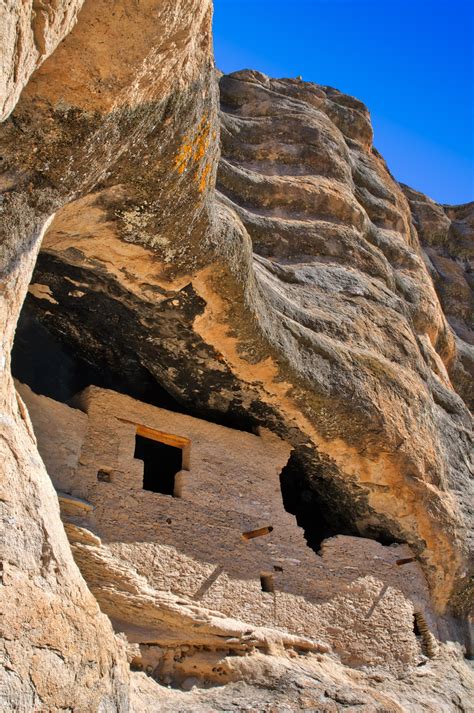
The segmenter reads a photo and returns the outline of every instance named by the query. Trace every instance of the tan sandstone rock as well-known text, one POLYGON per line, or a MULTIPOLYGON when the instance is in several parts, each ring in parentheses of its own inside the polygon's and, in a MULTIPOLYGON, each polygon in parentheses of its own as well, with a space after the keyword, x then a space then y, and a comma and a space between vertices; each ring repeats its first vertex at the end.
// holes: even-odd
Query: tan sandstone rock
MULTIPOLYGON (((462 625, 472 608, 469 578, 472 495, 469 482, 470 416, 466 406, 468 356, 452 332, 466 340, 469 277, 460 262, 459 244, 472 239, 469 207, 418 209, 426 200, 401 191, 373 146, 369 113, 362 103, 331 88, 293 80, 275 80, 248 70, 220 79, 221 127, 211 41, 211 2, 198 0, 147 0, 133 5, 95 0, 1 4, 5 59, 1 66, 2 221, 0 227, 1 439, 3 531, 3 690, 6 710, 103 711, 272 709, 359 710, 469 710, 473 682, 457 648, 443 643, 436 658, 414 668, 414 631, 407 634, 408 660, 400 672, 355 671, 372 645, 370 624, 347 666, 308 637, 254 626, 241 656, 217 655, 216 637, 246 639, 245 619, 221 616, 155 587, 127 561, 127 547, 110 545, 83 523, 95 513, 68 493, 60 496, 71 548, 60 520, 58 500, 39 455, 25 406, 16 394, 9 367, 15 329, 38 251, 43 242, 16 338, 28 346, 31 324, 95 371, 114 379, 129 393, 140 388, 158 402, 161 389, 174 398, 176 409, 250 430, 265 427, 294 448, 290 474, 301 497, 294 510, 326 512, 334 537, 322 545, 323 560, 345 562, 347 541, 359 536, 412 548, 428 581, 441 638, 463 640, 462 625), (141 673, 129 674, 128 661, 139 655, 116 636, 104 611, 158 630, 145 666, 162 666, 169 685, 176 663, 185 691, 169 692, 141 673), (181 643, 196 630, 196 666, 215 684, 228 671, 233 684, 200 692, 181 643), (457 238, 441 247, 423 226, 426 221, 457 238), (177 650, 159 658, 163 626, 177 650), (216 190, 220 130, 222 153, 216 190), (431 260, 426 265, 419 238, 431 260)), ((381 592, 377 577, 366 576, 347 597, 327 605, 326 622, 334 619, 339 658, 353 642, 343 623, 381 592)), ((382 608, 383 651, 390 651, 389 627, 402 636, 412 611, 404 596, 387 594, 402 617, 402 626, 390 619, 390 607, 382 608)), ((386 552, 382 542, 369 542, 368 551, 386 552)), ((78 453, 61 444, 63 455, 78 453)))
MULTIPOLYGON (((119 159, 121 141, 109 146, 103 139, 116 129, 112 105, 123 108, 121 113, 130 132, 130 113, 118 96, 126 92, 130 106, 146 95, 151 102, 154 90, 164 102, 174 81, 186 86, 199 73, 193 57, 199 54, 195 41, 187 44, 186 36, 203 38, 198 31, 210 17, 205 4, 183 4, 150 2, 129 16, 122 5, 86 2, 77 27, 79 38, 68 37, 53 55, 58 82, 51 81, 51 67, 45 57, 71 28, 79 3, 34 4, 36 13, 31 32, 28 8, 15 3, 3 4, 5 41, 4 84, 2 88, 2 110, 8 115, 27 78, 40 59, 45 60, 22 95, 23 119, 33 118, 32 133, 20 143, 13 134, 24 133, 16 118, 8 118, 1 128, 1 146, 9 150, 1 185, 9 190, 3 195, 0 245, 1 295, 2 373, 0 399, 1 414, 3 610, 2 631, 2 704, 6 710, 129 711, 128 667, 123 643, 115 638, 109 621, 102 613, 75 565, 59 515, 57 498, 38 453, 26 410, 16 395, 10 373, 10 353, 18 314, 29 282, 39 244, 56 208, 86 184, 91 187, 110 162, 119 159), (64 82, 72 82, 71 90, 80 107, 80 75, 90 84, 82 96, 85 114, 95 105, 92 96, 103 95, 99 108, 105 113, 92 115, 96 143, 84 145, 75 126, 67 134, 67 114, 75 110, 67 101, 64 82), (56 102, 63 126, 53 126, 48 115, 53 109, 49 102, 56 86, 56 102), (108 149, 108 157, 96 155, 96 163, 87 156, 93 145, 108 149), (97 76, 107 56, 111 72, 102 80, 97 76), (75 52, 74 71, 62 74, 75 52), (41 97, 39 72, 43 70, 45 93, 41 97), (58 185, 53 186, 46 176, 51 168, 58 185), (37 91, 33 99, 25 97, 33 83, 37 91), (72 148, 71 137, 78 141, 80 157, 72 148), (157 56, 168 42, 167 55, 157 56), (93 82, 100 81, 95 90, 89 93, 93 82), (89 39, 93 52, 83 45, 89 39), (9 153, 16 146, 17 159, 9 153), (102 23, 94 33, 90 27, 102 23)), ((136 126, 152 129, 157 120, 150 110, 135 116, 136 126)))

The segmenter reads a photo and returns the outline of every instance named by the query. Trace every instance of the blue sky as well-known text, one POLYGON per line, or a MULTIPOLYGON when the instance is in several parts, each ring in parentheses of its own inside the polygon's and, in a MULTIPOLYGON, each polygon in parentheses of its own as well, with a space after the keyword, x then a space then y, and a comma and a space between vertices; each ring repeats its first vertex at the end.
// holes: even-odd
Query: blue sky
POLYGON ((474 200, 474 57, 473 48, 474 0, 214 0, 214 41, 217 66, 225 73, 245 68, 256 69, 274 77, 302 75, 304 80, 335 87, 362 100, 370 109, 375 133, 374 144, 383 155, 395 177, 440 202, 459 203, 474 200))

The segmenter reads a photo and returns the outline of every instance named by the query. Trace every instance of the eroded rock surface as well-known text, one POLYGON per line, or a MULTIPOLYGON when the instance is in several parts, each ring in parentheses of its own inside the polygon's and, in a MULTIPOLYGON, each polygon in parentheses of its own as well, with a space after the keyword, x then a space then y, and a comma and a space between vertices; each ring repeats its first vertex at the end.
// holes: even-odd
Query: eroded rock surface
POLYGON ((456 206, 440 206, 426 196, 403 185, 404 191, 409 201, 415 225, 427 259, 427 264, 444 312, 456 335, 458 357, 448 367, 455 387, 472 411, 473 405, 474 361, 474 284, 473 280, 474 232, 474 203, 456 206))
POLYGON ((9 356, 15 323, 27 288, 36 250, 22 252, 2 283, 2 308, 0 312, 3 346, 0 397, 1 418, 0 447, 1 478, 0 487, 1 519, 1 607, 2 611, 0 684, 2 709, 6 711, 59 710, 69 709, 82 710, 127 711, 129 707, 129 678, 125 647, 114 635, 110 622, 100 610, 77 568, 59 517, 58 501, 51 481, 37 450, 35 438, 26 407, 15 391, 9 368, 9 356))
POLYGON ((60 41, 69 33, 76 21, 78 12, 81 8, 84 0, 53 0, 47 3, 40 0, 28 0, 24 2, 15 2, 15 0, 7 0, 0 5, 0 45, 2 49, 0 60, 0 122, 7 118, 17 102, 21 92, 33 72, 55 49, 60 41))
MULTIPOLYGON (((423 259, 407 201, 372 145, 372 132, 367 110, 361 103, 334 90, 294 80, 272 80, 255 72, 247 71, 221 78, 222 134, 223 157, 219 167, 218 188, 235 231, 251 240, 254 252, 254 288, 252 296, 259 324, 279 357, 281 375, 283 359, 291 367, 293 388, 284 395, 315 430, 306 429, 320 454, 325 454, 344 476, 341 491, 351 489, 357 526, 362 533, 384 526, 392 535, 421 545, 428 562, 438 570, 432 581, 435 594, 444 599, 453 561, 439 566, 450 546, 438 527, 459 541, 460 551, 466 547, 469 527, 462 532, 470 517, 470 489, 466 458, 469 447, 470 414, 450 383, 447 368, 457 359, 454 336, 447 324, 423 259)), ((459 574, 466 572, 461 556, 459 574)))
MULTIPOLYGON (((203 63, 210 66, 209 22, 210 10, 208 3, 146 2, 129 14, 126 4, 89 1, 85 3, 73 32, 46 58, 73 25, 74 16, 81 3, 33 3, 36 15, 30 17, 27 3, 2 3, 2 21, 5 87, 2 91, 2 111, 8 115, 33 67, 43 61, 22 93, 21 101, 0 128, 3 164, 0 239, 1 303, 1 377, 2 551, 3 573, 2 602, 2 705, 5 710, 129 711, 129 669, 124 644, 115 637, 109 620, 102 614, 74 562, 60 518, 57 497, 38 453, 26 409, 17 397, 10 374, 10 353, 17 320, 44 231, 58 208, 73 197, 91 189, 132 144, 149 135, 157 124, 167 126, 162 114, 169 105, 169 123, 179 118, 182 126, 193 129, 195 114, 191 108, 206 102, 206 89, 199 84, 203 63), (174 102, 183 107, 183 113, 171 111, 174 102), (30 37, 30 18, 35 38, 30 37)), ((205 189, 197 180, 189 182, 196 195, 182 187, 183 200, 193 205, 199 216, 205 189)), ((139 170, 132 171, 133 181, 139 190, 139 170)), ((169 139, 179 140, 170 126, 169 139)), ((179 192, 169 186, 175 201, 179 192)), ((145 159, 136 151, 138 165, 145 159)), ((192 227, 187 214, 186 229, 192 227)), ((201 166, 203 156, 195 160, 201 166)))
POLYGON ((254 710, 303 711, 307 710, 330 713, 353 709, 369 713, 406 713, 435 713, 439 711, 470 710, 470 697, 473 684, 471 674, 466 674, 464 667, 452 649, 447 648, 438 659, 400 678, 378 673, 362 672, 340 667, 337 662, 327 656, 310 654, 296 659, 277 655, 270 658, 258 655, 245 659, 234 657, 230 664, 234 669, 245 668, 245 679, 222 687, 200 689, 191 675, 188 679, 189 692, 158 688, 156 684, 142 673, 132 673, 132 702, 141 713, 153 713, 158 690, 160 690, 160 709, 171 713, 177 710, 189 713, 196 711, 231 711, 254 710))
MULTIPOLYGON (((19 328, 19 344, 31 345, 30 325, 54 344, 59 362, 67 352, 72 369, 114 379, 114 387, 134 394, 140 389, 153 404, 170 394, 175 408, 244 428, 269 427, 295 449, 290 476, 299 479, 301 501, 293 504, 308 537, 312 506, 326 512, 333 533, 410 544, 424 569, 438 614, 447 613, 445 637, 462 639, 448 616, 466 617, 473 605, 468 587, 471 498, 469 487, 470 416, 463 399, 468 399, 468 296, 463 247, 472 237, 469 206, 440 209, 406 189, 410 204, 373 147, 370 117, 362 103, 333 89, 294 80, 274 80, 249 70, 220 79, 222 154, 215 193, 219 135, 218 95, 212 58, 209 1, 145 0, 130 12, 127 3, 86 0, 68 37, 81 3, 34 3, 30 6, 7 5, 4 115, 9 115, 0 130, 3 198, 0 252, 2 285, 2 411, 6 564, 4 590, 19 606, 6 608, 5 633, 7 707, 126 710, 129 689, 126 653, 74 565, 60 520, 56 497, 39 458, 24 407, 17 401, 10 373, 10 353, 16 322, 40 243, 42 247, 19 328), (424 224, 440 225, 443 246, 424 224), (419 238, 432 263, 425 264, 419 238)), ((388 684, 394 710, 422 710, 426 692, 432 711, 467 706, 467 672, 452 649, 448 673, 428 667, 426 686, 388 684)), ((354 699, 355 677, 338 664, 327 676, 342 677, 345 694, 332 686, 328 711, 355 704, 370 710, 390 709, 391 701, 372 691, 354 699)), ((99 543, 70 524, 68 532, 81 568, 96 573, 107 559, 99 543)), ((284 668, 266 652, 254 681, 259 688, 273 685, 272 663, 280 676, 284 668)), ((94 591, 104 611, 125 596, 102 581, 94 591)), ((211 692, 192 698, 194 709, 231 708, 211 692)), ((163 690, 152 686, 141 699, 134 680, 134 708, 143 711, 163 690)), ((323 708, 320 689, 306 705, 323 708)), ((187 708, 179 693, 169 703, 187 708)), ((129 605, 139 613, 144 602, 129 605)))
MULTIPOLYGON (((469 448, 470 414, 452 387, 448 372, 458 361, 454 336, 444 316, 423 258, 407 201, 371 145, 371 128, 367 110, 358 101, 331 90, 292 80, 271 80, 252 71, 221 79, 223 157, 219 166, 219 202, 186 234, 177 222, 161 221, 158 236, 149 212, 158 208, 140 193, 131 209, 123 212, 130 194, 110 176, 105 187, 59 211, 44 240, 28 301, 28 314, 85 360, 136 383, 142 373, 158 383, 185 407, 212 418, 270 427, 294 445, 299 469, 305 473, 308 492, 323 503, 342 534, 357 534, 410 543, 422 558, 440 612, 455 591, 464 587, 468 557, 470 501, 466 459, 469 448)), ((178 142, 169 180, 161 176, 160 187, 199 177, 204 170, 183 165, 202 153, 200 122, 196 148, 186 148, 187 134, 178 142)), ((159 178, 145 166, 140 173, 141 184, 150 191, 159 178)), ((178 221, 185 217, 175 199, 178 221)))

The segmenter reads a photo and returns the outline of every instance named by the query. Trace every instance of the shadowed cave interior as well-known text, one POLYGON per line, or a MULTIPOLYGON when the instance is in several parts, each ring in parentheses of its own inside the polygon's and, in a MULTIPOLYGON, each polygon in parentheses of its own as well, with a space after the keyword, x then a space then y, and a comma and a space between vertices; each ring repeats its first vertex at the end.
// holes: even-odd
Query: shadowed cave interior
POLYGON ((62 334, 62 327, 50 329, 43 320, 43 309, 32 296, 27 295, 17 325, 12 353, 11 367, 14 378, 27 385, 36 393, 67 404, 75 395, 90 385, 112 390, 157 407, 203 419, 227 427, 253 433, 256 427, 255 419, 250 414, 231 412, 226 413, 205 411, 177 398, 161 385, 155 376, 141 364, 138 354, 123 345, 123 350, 118 355, 112 346, 93 337, 94 343, 89 347, 87 343, 88 335, 82 341, 74 325, 71 330, 81 340, 72 344, 66 333, 62 334))
POLYGON ((311 484, 308 477, 304 471, 297 451, 292 451, 288 462, 281 472, 280 477, 280 483, 284 508, 288 512, 294 515, 298 524, 304 531, 305 538, 309 547, 318 552, 324 539, 340 534, 359 535, 358 531, 348 523, 340 523, 340 516, 336 516, 330 506, 311 484))
POLYGON ((52 334, 28 307, 26 301, 17 326, 12 353, 12 375, 21 382, 27 384, 34 392, 64 403, 68 402, 76 394, 91 385, 113 390, 144 402, 172 411, 183 411, 181 405, 163 388, 157 382, 148 371, 136 363, 132 369, 123 368, 119 374, 100 362, 94 353, 88 362, 80 356, 67 344, 52 334))
POLYGON ((313 468, 305 463, 305 449, 295 449, 291 454, 288 462, 281 472, 280 477, 280 483, 284 508, 289 513, 294 515, 298 524, 303 530, 308 545, 318 554, 322 543, 325 539, 339 535, 346 535, 356 537, 363 537, 377 541, 383 545, 388 546, 402 542, 380 529, 369 531, 360 532, 355 522, 355 508, 351 509, 336 490, 331 481, 316 473, 317 469, 313 468))
MULTIPOLYGON (((120 360, 120 372, 112 368, 106 356, 102 362, 96 352, 88 354, 86 345, 80 355, 66 340, 50 332, 38 315, 37 311, 27 298, 18 323, 12 355, 12 372, 14 377, 37 393, 65 403, 89 385, 94 385, 121 393, 143 402, 172 411, 186 414, 222 425, 250 432, 255 431, 250 416, 247 422, 230 420, 223 414, 216 418, 189 408, 175 399, 138 361, 120 360)), ((301 456, 301 452, 296 448, 280 475, 283 504, 286 511, 295 516, 298 524, 303 529, 308 546, 318 553, 324 539, 341 534, 356 536, 361 535, 354 523, 353 515, 338 496, 330 480, 320 477, 314 479, 312 470, 301 456)), ((175 474, 182 469, 182 449, 137 435, 135 447, 135 458, 144 460, 144 489, 172 496, 174 492, 175 474)), ((375 532, 362 534, 386 545, 392 544, 395 540, 375 532)), ((107 479, 108 474, 98 474, 98 479, 107 479)))

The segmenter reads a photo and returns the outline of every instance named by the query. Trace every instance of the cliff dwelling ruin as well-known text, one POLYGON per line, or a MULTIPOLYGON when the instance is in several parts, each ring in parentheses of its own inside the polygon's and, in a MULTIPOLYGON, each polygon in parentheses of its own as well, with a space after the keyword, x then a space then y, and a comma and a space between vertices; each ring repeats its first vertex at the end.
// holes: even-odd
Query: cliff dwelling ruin
MULTIPOLYGON (((293 450, 287 443, 264 429, 258 435, 232 429, 196 418, 156 407, 92 385, 74 397, 70 406, 36 394, 20 383, 18 389, 29 409, 41 453, 60 498, 63 521, 73 544, 79 537, 82 562, 88 547, 100 545, 109 555, 144 578, 154 591, 165 592, 257 627, 271 627, 298 636, 312 637, 327 643, 353 666, 406 658, 415 661, 427 647, 413 630, 414 610, 423 612, 425 622, 437 633, 437 625, 421 567, 405 544, 387 546, 364 538, 340 535, 318 542, 319 555, 309 547, 295 517, 285 510, 280 480, 293 450), (354 638, 348 630, 355 627, 359 635, 354 638)), ((170 635, 141 623, 118 607, 110 615, 117 631, 123 631, 131 641, 145 648, 157 677, 163 676, 161 654, 152 656, 151 649, 162 652, 170 635)), ((85 567, 86 577, 96 581, 90 564, 85 567)))
MULTIPOLYGON (((445 206, 396 181, 374 144, 370 111, 361 101, 327 85, 244 70, 223 75, 215 69, 212 29, 213 0, 148 0, 136 3, 74 0, 15 2, 0 2, 3 61, 0 65, 0 470, 0 588, 2 619, 0 709, 19 712, 202 713, 229 711, 394 711, 432 713, 470 710, 474 681, 467 657, 472 655, 472 418, 472 247, 474 204, 445 206)), ((441 91, 434 92, 446 108, 458 82, 441 91)), ((332 46, 346 36, 337 25, 332 46)), ((319 23, 328 38, 332 27, 319 23)))

